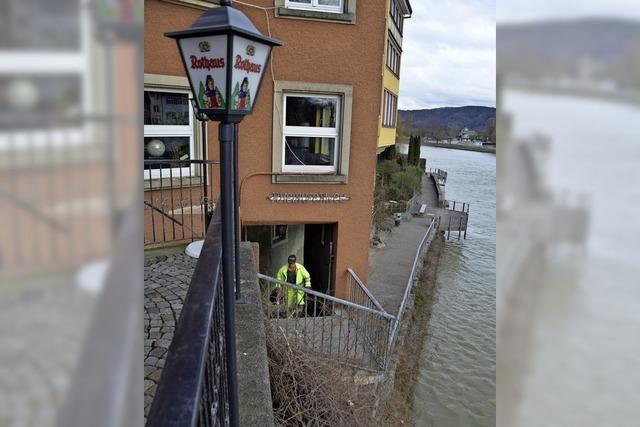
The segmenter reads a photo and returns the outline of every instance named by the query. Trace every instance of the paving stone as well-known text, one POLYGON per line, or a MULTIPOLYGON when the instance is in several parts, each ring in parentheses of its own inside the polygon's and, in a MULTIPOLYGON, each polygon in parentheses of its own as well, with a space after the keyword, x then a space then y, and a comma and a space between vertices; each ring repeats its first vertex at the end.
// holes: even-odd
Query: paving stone
POLYGON ((145 316, 144 320, 145 332, 145 385, 145 416, 147 415, 160 377, 161 370, 164 366, 168 349, 174 336, 176 321, 179 317, 197 260, 183 254, 167 255, 145 258, 144 284, 145 306, 145 316))

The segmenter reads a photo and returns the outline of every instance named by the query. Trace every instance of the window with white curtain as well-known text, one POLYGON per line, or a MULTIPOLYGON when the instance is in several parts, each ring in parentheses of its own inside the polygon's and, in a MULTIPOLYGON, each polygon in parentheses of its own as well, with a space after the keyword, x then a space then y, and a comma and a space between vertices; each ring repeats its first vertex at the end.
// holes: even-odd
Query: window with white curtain
POLYGON ((285 7, 292 9, 304 9, 325 12, 342 13, 344 10, 344 0, 286 0, 285 7))
POLYGON ((284 97, 283 130, 283 161, 282 172, 337 172, 337 167, 340 140, 339 136, 340 122, 340 97, 335 95, 303 94, 287 93, 284 97))

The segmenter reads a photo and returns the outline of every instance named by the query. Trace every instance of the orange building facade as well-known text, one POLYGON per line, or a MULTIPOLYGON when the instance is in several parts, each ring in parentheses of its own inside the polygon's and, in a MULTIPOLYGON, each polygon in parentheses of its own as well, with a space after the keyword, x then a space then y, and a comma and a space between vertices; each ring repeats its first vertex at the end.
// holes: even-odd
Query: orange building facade
MULTIPOLYGON (((254 111, 240 123, 239 139, 240 197, 242 238, 260 243, 260 271, 273 277, 291 252, 310 270, 314 289, 341 296, 345 293, 348 267, 366 281, 367 274, 377 150, 380 131, 384 71, 390 9, 389 0, 347 0, 299 2, 291 0, 246 0, 258 8, 234 2, 234 6, 246 14, 261 32, 283 41, 285 45, 274 49, 257 98, 253 99, 254 111)), ((209 121, 206 126, 206 149, 201 145, 202 130, 188 103, 190 92, 175 41, 164 37, 163 33, 189 27, 211 3, 195 0, 145 0, 145 159, 152 159, 160 147, 174 158, 218 159, 217 124, 209 121)), ((182 192, 191 191, 202 183, 202 168, 193 167, 172 171, 171 178, 163 185, 190 177, 192 185, 185 185, 182 192)), ((145 199, 153 205, 153 198, 163 180, 149 172, 145 177, 145 199)), ((216 201, 219 191, 218 168, 213 166, 208 176, 207 199, 216 201)), ((145 213, 145 235, 149 234, 151 208, 145 213)), ((169 200, 173 202, 176 190, 170 190, 169 200)))

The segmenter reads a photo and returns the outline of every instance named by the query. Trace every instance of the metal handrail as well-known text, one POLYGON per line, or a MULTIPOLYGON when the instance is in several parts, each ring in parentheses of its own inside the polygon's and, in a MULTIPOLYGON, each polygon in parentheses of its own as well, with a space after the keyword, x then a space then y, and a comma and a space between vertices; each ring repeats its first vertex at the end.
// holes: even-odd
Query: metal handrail
MULTIPOLYGON (((407 301, 412 289, 417 266, 423 246, 430 235, 437 221, 436 217, 433 217, 431 222, 420 243, 418 246, 411 270, 404 293, 394 325, 389 342, 389 347, 388 354, 391 355, 398 334, 400 322, 402 321, 407 301)), ((385 370, 388 365, 390 357, 386 360, 385 370)))
POLYGON ((385 311, 378 311, 362 305, 319 292, 283 281, 258 273, 257 275, 259 279, 285 286, 294 289, 302 291, 307 294, 328 300, 336 303, 343 304, 352 308, 355 308, 369 313, 378 315, 387 319, 395 320, 395 317, 385 311))
POLYGON ((234 415, 229 409, 229 403, 234 397, 229 395, 229 381, 234 381, 236 376, 227 376, 227 365, 225 337, 228 332, 223 315, 224 288, 222 284, 222 267, 221 222, 219 209, 216 209, 206 235, 204 244, 194 272, 165 362, 146 425, 150 427, 169 426, 228 425, 234 415))
POLYGON ((316 357, 351 367, 378 373, 384 371, 388 357, 387 351, 391 328, 395 322, 395 318, 387 313, 349 301, 327 295, 264 275, 260 275, 266 326, 275 339, 284 337, 287 345, 294 346, 316 357))
POLYGON ((368 297, 371 303, 383 313, 387 313, 386 311, 373 295, 368 289, 357 275, 351 268, 347 268, 347 271, 359 286, 359 287, 368 297))

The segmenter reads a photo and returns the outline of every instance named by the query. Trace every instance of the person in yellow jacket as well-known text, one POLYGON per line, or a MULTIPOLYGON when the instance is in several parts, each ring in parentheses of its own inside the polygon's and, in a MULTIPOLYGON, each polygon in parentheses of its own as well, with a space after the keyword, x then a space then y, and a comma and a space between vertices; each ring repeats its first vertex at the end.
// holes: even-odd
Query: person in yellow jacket
MULTIPOLYGON (((288 262, 279 269, 276 276, 278 280, 286 282, 306 288, 311 288, 311 279, 309 273, 302 264, 296 262, 297 257, 293 254, 288 257, 288 262)), ((293 288, 288 288, 286 293, 287 305, 290 310, 299 310, 305 303, 304 292, 293 288)), ((277 284, 275 288, 280 288, 281 285, 277 284)))

